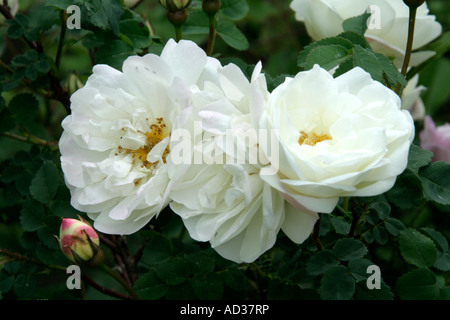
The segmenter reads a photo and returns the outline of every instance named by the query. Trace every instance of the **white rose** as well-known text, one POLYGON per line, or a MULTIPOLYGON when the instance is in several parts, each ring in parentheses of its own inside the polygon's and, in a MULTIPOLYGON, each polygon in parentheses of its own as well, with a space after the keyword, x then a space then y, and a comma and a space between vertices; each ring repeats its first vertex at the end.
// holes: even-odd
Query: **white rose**
MULTIPOLYGON (((295 12, 296 19, 305 23, 306 30, 313 40, 317 41, 324 38, 336 36, 343 31, 342 24, 344 20, 365 13, 372 5, 372 15, 369 21, 369 29, 364 33, 373 50, 393 58, 396 65, 401 67, 406 48, 408 28, 409 9, 402 0, 293 0, 290 6, 295 12)), ((413 50, 417 50, 437 38, 442 33, 442 26, 435 20, 435 16, 430 15, 426 2, 417 9, 415 32, 413 44, 413 50)), ((417 65, 432 56, 435 52, 427 51, 413 53, 410 64, 412 66, 417 65)))
MULTIPOLYGON (((398 175, 406 168, 410 144, 414 136, 414 125, 410 114, 405 110, 401 110, 400 99, 395 93, 370 77, 371 76, 360 68, 356 68, 334 79, 326 70, 315 65, 313 69, 298 74, 293 78, 289 78, 272 92, 261 120, 261 127, 279 130, 279 172, 275 175, 260 175, 263 179, 273 187, 281 191, 289 201, 299 207, 314 211, 328 213, 332 211, 341 196, 371 196, 384 193, 392 187, 398 175)), ((270 150, 265 151, 270 154, 270 150)))
MULTIPOLYGON (((224 258, 240 263, 253 261, 274 245, 280 228, 295 242, 301 243, 309 236, 318 217, 317 213, 306 210, 300 211, 285 201, 281 194, 263 181, 259 175, 261 159, 250 160, 250 149, 257 148, 258 140, 246 140, 245 135, 255 131, 262 108, 268 97, 265 79, 260 73, 260 63, 255 69, 250 83, 238 67, 231 64, 224 67, 218 65, 217 77, 205 79, 204 86, 192 95, 193 111, 196 121, 201 121, 201 132, 204 138, 197 141, 192 137, 195 151, 192 155, 193 164, 189 164, 181 176, 171 178, 176 180, 170 194, 172 200, 171 209, 181 217, 192 238, 199 241, 209 241, 214 249, 224 258), (239 151, 243 151, 246 156, 239 161, 239 151), (195 160, 199 154, 203 162, 198 164, 195 160), (234 140, 225 140, 230 137, 234 140), (215 149, 217 154, 211 152, 215 149)), ((177 147, 173 146, 171 160, 177 147)))
POLYGON ((160 56, 149 54, 143 57, 133 56, 124 61, 122 72, 105 65, 96 65, 85 86, 74 93, 71 98, 71 114, 62 121, 64 131, 60 140, 61 163, 67 185, 71 192, 71 204, 77 209, 88 214, 94 221, 94 227, 102 232, 114 234, 130 234, 142 228, 168 204, 169 179, 167 158, 170 153, 169 143, 171 131, 180 126, 183 121, 182 116, 190 96, 188 85, 194 84, 208 68, 208 60, 204 51, 192 42, 182 41, 178 44, 170 39, 160 56))

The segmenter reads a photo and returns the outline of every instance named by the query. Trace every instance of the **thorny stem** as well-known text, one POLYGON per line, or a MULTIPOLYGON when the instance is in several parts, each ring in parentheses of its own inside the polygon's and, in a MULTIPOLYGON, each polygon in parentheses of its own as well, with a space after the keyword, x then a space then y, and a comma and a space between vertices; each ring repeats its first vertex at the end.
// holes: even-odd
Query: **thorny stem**
POLYGON ((133 299, 133 297, 126 295, 104 287, 100 285, 84 273, 82 273, 82 279, 85 281, 94 288, 99 291, 107 295, 118 298, 123 299, 129 300, 133 299))
POLYGON ((28 134, 25 136, 18 135, 10 132, 2 132, 1 135, 8 138, 23 142, 42 146, 49 147, 53 149, 58 149, 58 143, 56 142, 52 142, 45 140, 39 138, 30 134, 28 134))
MULTIPOLYGON (((415 24, 416 17, 417 7, 410 6, 409 9, 409 15, 408 34, 407 43, 403 65, 401 71, 402 76, 406 76, 411 56, 413 43, 415 24)), ((397 88, 396 86, 395 92, 400 95, 401 93, 401 84, 397 82, 397 88)))
POLYGON ((13 252, 10 251, 6 249, 1 249, 0 247, 0 254, 3 254, 13 259, 13 260, 17 260, 34 264, 43 267, 50 269, 57 270, 61 270, 66 271, 66 268, 62 266, 56 265, 48 265, 41 262, 35 259, 13 252))
POLYGON ((126 281, 115 271, 106 265, 105 264, 101 264, 100 268, 112 277, 122 285, 130 294, 133 298, 133 299, 140 300, 140 298, 139 296, 130 285, 127 281, 126 281))

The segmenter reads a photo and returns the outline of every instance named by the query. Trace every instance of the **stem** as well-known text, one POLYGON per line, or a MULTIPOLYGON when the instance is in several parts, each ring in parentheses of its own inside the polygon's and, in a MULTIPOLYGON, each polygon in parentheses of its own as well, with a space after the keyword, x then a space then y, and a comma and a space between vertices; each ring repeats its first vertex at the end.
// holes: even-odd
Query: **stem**
POLYGON ((1 135, 15 140, 23 142, 42 146, 49 147, 55 149, 59 148, 58 147, 58 143, 56 142, 52 142, 45 140, 41 139, 30 134, 26 135, 28 136, 23 136, 19 135, 9 132, 2 132, 1 135))
POLYGON ((356 227, 358 224, 360 217, 355 211, 354 209, 352 212, 352 221, 350 229, 348 236, 350 238, 355 237, 355 233, 356 227))
POLYGON ((0 247, 0 253, 5 255, 13 259, 13 260, 17 260, 30 263, 46 268, 56 270, 61 270, 66 271, 66 268, 62 266, 56 265, 48 265, 41 262, 35 259, 27 257, 17 253, 9 251, 10 250, 2 249, 0 247))
POLYGON ((134 299, 139 300, 140 300, 140 297, 138 295, 128 283, 116 272, 115 271, 104 264, 101 264, 101 269, 107 273, 122 285, 130 294, 134 299))
POLYGON ((344 197, 343 206, 343 208, 346 214, 350 211, 348 211, 349 203, 349 199, 351 198, 347 197, 344 197))
POLYGON ((94 280, 89 277, 84 273, 82 273, 82 277, 84 281, 85 281, 89 284, 94 288, 99 291, 110 296, 116 297, 117 298, 129 300, 133 298, 129 296, 123 294, 104 287, 95 282, 94 280))
POLYGON ((206 52, 208 56, 212 56, 214 49, 216 40, 217 32, 216 28, 215 15, 213 16, 209 16, 209 31, 208 42, 206 52))
MULTIPOLYGON (((406 76, 411 56, 413 43, 415 24, 416 17, 417 7, 409 7, 409 15, 408 34, 407 45, 405 53, 405 55, 401 72, 403 76, 406 76)), ((397 86, 395 92, 400 95, 401 88, 401 84, 397 82, 397 86)))
POLYGON ((182 38, 182 27, 180 26, 174 26, 175 30, 176 40, 176 42, 179 42, 182 38))
POLYGON ((59 69, 63 46, 65 36, 67 28, 66 25, 66 14, 65 12, 61 12, 62 18, 62 23, 61 27, 59 40, 57 52, 55 60, 55 64, 58 69, 59 69))
POLYGON ((321 251, 323 250, 323 246, 321 242, 319 237, 320 231, 321 219, 319 218, 316 222, 314 226, 313 233, 313 239, 316 244, 317 248, 321 251))

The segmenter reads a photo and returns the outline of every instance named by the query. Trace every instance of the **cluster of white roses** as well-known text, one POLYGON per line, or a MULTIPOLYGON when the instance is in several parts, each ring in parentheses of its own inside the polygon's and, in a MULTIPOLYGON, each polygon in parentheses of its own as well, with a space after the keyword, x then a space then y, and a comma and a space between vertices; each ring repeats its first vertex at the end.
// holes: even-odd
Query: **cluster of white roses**
POLYGON ((64 131, 60 140, 61 161, 66 183, 71 192, 73 207, 91 216, 98 231, 113 234, 131 234, 141 229, 167 206, 181 217, 192 238, 199 241, 208 241, 221 256, 236 262, 252 262, 273 246, 281 229, 296 244, 308 238, 321 213, 332 213, 340 197, 377 195, 389 190, 407 165, 408 151, 414 136, 414 124, 410 112, 402 110, 400 97, 358 67, 336 78, 319 66, 290 78, 269 93, 260 62, 256 64, 250 81, 234 63, 224 66, 216 59, 208 56, 194 42, 169 40, 160 56, 152 54, 129 57, 120 72, 106 65, 96 65, 85 86, 71 96, 71 114, 61 123, 64 131), (256 149, 258 156, 252 158, 250 150, 256 149), (250 137, 247 132, 259 132, 250 137))

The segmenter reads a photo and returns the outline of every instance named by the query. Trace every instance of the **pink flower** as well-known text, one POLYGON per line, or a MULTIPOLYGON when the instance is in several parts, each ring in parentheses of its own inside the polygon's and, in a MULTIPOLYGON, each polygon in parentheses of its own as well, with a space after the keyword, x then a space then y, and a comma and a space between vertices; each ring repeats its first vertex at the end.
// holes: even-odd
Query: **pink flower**
POLYGON ((78 263, 90 262, 95 258, 100 258, 102 261, 102 253, 99 247, 99 236, 91 226, 86 222, 82 220, 79 220, 68 218, 61 220, 59 243, 62 251, 67 258, 73 262, 78 263))
POLYGON ((424 129, 420 132, 421 146, 422 148, 433 152, 434 154, 433 161, 442 161, 450 163, 450 124, 446 123, 443 125, 437 127, 430 116, 426 116, 425 119, 424 129))

